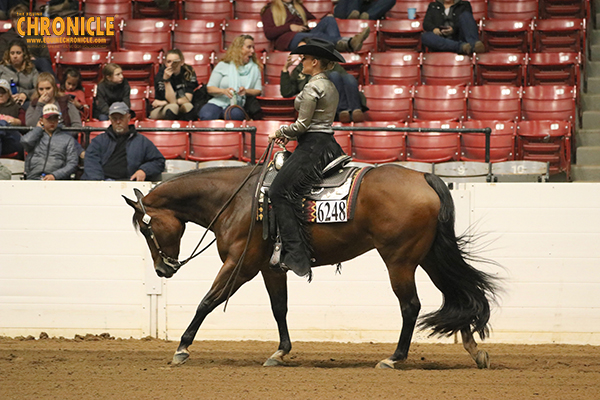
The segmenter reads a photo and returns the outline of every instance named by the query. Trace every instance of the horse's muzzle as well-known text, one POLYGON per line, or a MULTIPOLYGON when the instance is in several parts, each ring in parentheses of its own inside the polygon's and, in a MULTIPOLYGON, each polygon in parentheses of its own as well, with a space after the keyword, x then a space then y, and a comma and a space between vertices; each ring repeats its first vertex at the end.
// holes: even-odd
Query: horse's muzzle
POLYGON ((157 274, 159 277, 170 278, 174 275, 176 271, 172 268, 169 266, 167 266, 162 260, 156 263, 155 264, 155 270, 157 274))

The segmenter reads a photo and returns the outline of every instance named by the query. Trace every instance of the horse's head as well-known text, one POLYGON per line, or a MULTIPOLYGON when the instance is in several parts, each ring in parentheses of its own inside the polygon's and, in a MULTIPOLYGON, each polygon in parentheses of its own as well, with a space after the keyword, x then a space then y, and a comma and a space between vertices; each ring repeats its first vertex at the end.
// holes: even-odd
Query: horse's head
POLYGON ((175 274, 181 265, 178 260, 180 248, 180 241, 183 235, 185 228, 185 224, 175 216, 174 211, 164 208, 151 207, 143 202, 144 195, 137 189, 133 189, 138 201, 134 201, 124 196, 125 201, 135 210, 133 221, 134 224, 145 237, 153 258, 155 270, 158 276, 169 278, 175 274))

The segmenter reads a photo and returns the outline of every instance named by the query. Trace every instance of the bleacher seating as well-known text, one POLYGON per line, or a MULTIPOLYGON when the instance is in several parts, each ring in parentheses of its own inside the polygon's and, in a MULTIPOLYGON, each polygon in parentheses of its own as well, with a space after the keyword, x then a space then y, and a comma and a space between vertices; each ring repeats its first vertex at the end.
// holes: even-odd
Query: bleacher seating
POLYGON ((466 114, 466 91, 464 86, 428 85, 414 87, 414 99, 413 120, 442 121, 458 121, 464 119, 466 114))
POLYGON ((403 20, 390 19, 379 21, 379 51, 383 52, 388 51, 422 51, 421 37, 423 30, 422 22, 418 20, 401 19, 403 20))
POLYGON ((107 17, 115 17, 115 21, 119 21, 122 19, 128 19, 132 18, 132 14, 131 1, 127 0, 86 0, 84 4, 85 16, 88 17, 92 16, 107 17))
POLYGON ((157 52, 170 50, 172 46, 171 42, 172 20, 160 19, 132 19, 123 21, 121 38, 122 42, 119 48, 121 50, 153 51, 157 52))
POLYGON ((425 53, 422 57, 422 64, 421 77, 423 84, 432 85, 465 85, 472 84, 473 80, 473 65, 471 57, 463 55, 459 55, 454 53, 425 53))
POLYGON ((482 120, 497 120, 516 121, 520 120, 521 112, 521 92, 518 87, 494 85, 487 85, 483 86, 470 86, 468 91, 467 106, 467 116, 469 119, 482 120))
POLYGON ((294 101, 295 97, 289 98, 285 98, 281 96, 280 88, 279 84, 265 84, 263 87, 262 95, 257 97, 258 100, 263 112, 265 120, 274 120, 295 121, 296 117, 296 111, 294 107, 294 101))
POLYGON ((191 66, 194 70, 196 74, 197 79, 199 83, 207 83, 210 77, 211 71, 212 53, 208 52, 195 52, 183 51, 182 53, 184 57, 185 63, 191 66))
MULTIPOLYGON (((224 132, 222 131, 198 132, 190 131, 190 151, 187 159, 198 161, 225 160, 235 158, 239 158, 240 150, 241 136, 240 132, 224 132)), ((202 128, 233 128, 243 126, 243 121, 231 121, 216 120, 212 121, 193 121, 189 127, 202 128)))
POLYGON ((165 8, 159 8, 154 0, 132 0, 133 12, 133 18, 165 18, 176 19, 179 14, 179 10, 180 0, 169 0, 169 5, 165 8))
MULTIPOLYGON (((514 160, 515 152, 516 123, 512 121, 484 120, 471 120, 463 122, 463 127, 470 129, 482 129, 487 127, 491 128, 490 143, 490 162, 500 162, 514 160)), ((463 132, 461 135, 461 161, 468 161, 485 162, 485 133, 467 133, 463 132)))
POLYGON ((411 85, 417 85, 421 82, 420 73, 420 69, 421 57, 419 53, 415 52, 387 52, 383 53, 372 53, 369 63, 369 78, 371 83, 378 84, 411 85))
MULTIPOLYGON (((460 156, 459 151, 459 134, 448 132, 408 132, 406 136, 406 143, 407 161, 412 161, 432 163, 444 162, 454 160, 458 160, 460 156)), ((456 129, 461 127, 460 122, 446 121, 416 121, 408 124, 409 128, 456 129)))
POLYGON ((111 62, 118 64, 122 69, 124 77, 130 81, 137 81, 148 82, 152 87, 154 83, 154 76, 157 71, 158 65, 160 61, 160 56, 159 52, 138 51, 120 51, 118 52, 112 52, 110 55, 111 62))
POLYGON ((572 86, 560 85, 541 85, 535 86, 524 87, 522 94, 522 120, 555 120, 574 121, 576 114, 576 88, 572 86))
POLYGON ((370 31, 369 36, 364 41, 362 47, 358 53, 364 53, 377 50, 377 21, 371 20, 362 20, 356 19, 352 20, 346 19, 336 19, 339 30, 342 37, 351 37, 369 27, 370 31))
MULTIPOLYGON (((381 163, 404 160, 405 154, 405 133, 396 131, 380 131, 352 131, 352 156, 356 162, 381 163)), ((353 127, 371 127, 375 128, 386 127, 403 127, 404 123, 378 121, 372 122, 353 123, 353 127)))
POLYGON ((477 54, 475 58, 475 81, 476 85, 495 84, 521 86, 525 84, 527 57, 527 53, 514 53, 492 52, 490 53, 477 54))
POLYGON ((568 181, 570 180, 571 160, 571 122, 552 119, 540 121, 520 121, 517 128, 517 158, 521 160, 546 162, 550 163, 550 169, 552 173, 565 172, 568 181))
POLYGON ((518 52, 525 53, 529 51, 531 31, 531 20, 497 20, 491 19, 482 21, 481 28, 481 38, 485 45, 487 51, 518 52))
POLYGON ((412 116, 412 102, 413 94, 411 86, 385 85, 366 85, 362 90, 366 98, 369 109, 365 114, 368 121, 410 121, 412 116))
POLYGON ((546 52, 542 53, 530 53, 528 63, 528 81, 529 85, 552 84, 550 85, 563 84, 573 86, 578 86, 580 81, 580 61, 578 53, 565 53, 546 52))
POLYGON ((534 21, 533 40, 533 52, 546 52, 550 51, 557 52, 565 52, 584 53, 586 46, 586 20, 579 18, 555 18, 551 19, 534 21))
POLYGON ((538 0, 488 0, 488 15, 490 19, 517 20, 533 19, 538 17, 538 0))
POLYGON ((182 18, 193 20, 194 19, 229 19, 233 18, 233 3, 229 0, 184 0, 183 5, 182 18))
POLYGON ((189 123, 184 121, 152 120, 151 119, 136 122, 136 128, 181 128, 181 131, 145 131, 141 130, 140 133, 152 141, 166 159, 175 159, 179 158, 184 159, 187 157, 189 144, 188 139, 188 133, 185 129, 189 123))
POLYGON ((82 81, 97 82, 102 78, 102 68, 108 61, 109 51, 92 51, 59 52, 56 57, 56 71, 59 81, 62 81, 64 70, 70 67, 75 68, 81 73, 82 81))
POLYGON ((202 20, 175 20, 173 28, 173 47, 182 51, 201 52, 206 52, 219 51, 222 49, 223 33, 223 20, 217 19, 208 20, 204 19, 202 20))
POLYGON ((225 24, 225 44, 224 48, 228 48, 231 43, 237 36, 245 34, 251 35, 254 39, 255 51, 258 53, 265 51, 270 52, 273 48, 273 44, 266 37, 264 33, 262 21, 258 18, 254 19, 234 19, 228 20, 225 24))

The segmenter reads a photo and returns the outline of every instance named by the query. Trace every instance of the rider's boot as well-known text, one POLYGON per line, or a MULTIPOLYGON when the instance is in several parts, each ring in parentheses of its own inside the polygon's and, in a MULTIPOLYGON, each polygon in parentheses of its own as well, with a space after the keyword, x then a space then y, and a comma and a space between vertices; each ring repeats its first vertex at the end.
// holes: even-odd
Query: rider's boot
POLYGON ((311 264, 306 252, 304 244, 301 241, 297 242, 295 241, 291 243, 288 242, 286 251, 283 254, 280 264, 283 270, 292 270, 297 275, 303 277, 309 275, 311 271, 311 264))

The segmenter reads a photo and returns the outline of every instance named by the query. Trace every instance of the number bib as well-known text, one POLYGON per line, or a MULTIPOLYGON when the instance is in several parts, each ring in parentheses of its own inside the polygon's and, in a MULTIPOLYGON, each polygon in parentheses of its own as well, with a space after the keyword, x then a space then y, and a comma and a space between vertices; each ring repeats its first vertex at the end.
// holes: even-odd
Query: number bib
POLYGON ((324 223, 345 222, 348 220, 347 211, 347 200, 337 200, 333 201, 331 200, 329 201, 316 201, 316 223, 324 223))

